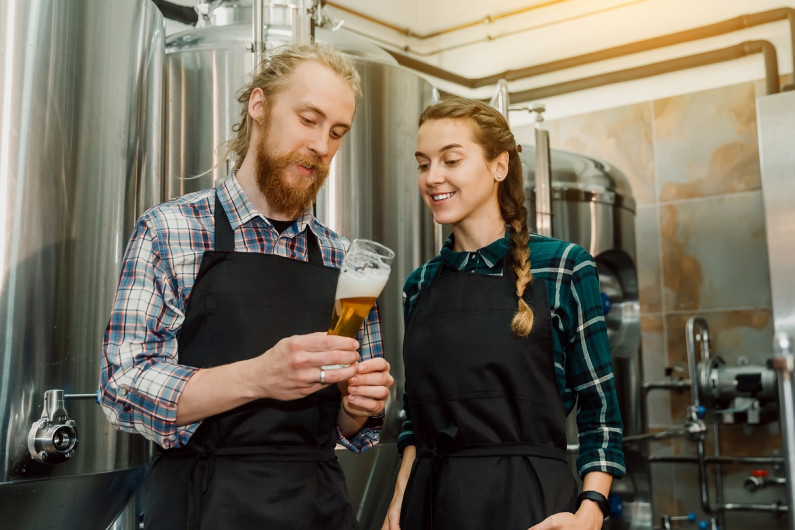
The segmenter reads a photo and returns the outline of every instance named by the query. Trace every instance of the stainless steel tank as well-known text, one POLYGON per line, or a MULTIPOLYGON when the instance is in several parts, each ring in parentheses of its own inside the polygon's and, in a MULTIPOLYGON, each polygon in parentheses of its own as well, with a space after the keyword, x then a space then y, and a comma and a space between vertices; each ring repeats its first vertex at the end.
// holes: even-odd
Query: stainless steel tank
MULTIPOLYGON (((382 242, 396 251, 391 277, 379 301, 382 318, 386 357, 396 378, 386 410, 387 421, 378 446, 360 456, 343 449, 338 451, 358 518, 364 529, 380 528, 393 491, 399 460, 394 442, 400 429, 403 385, 402 345, 403 329, 401 284, 412 270, 437 253, 439 244, 434 223, 416 188, 416 166, 412 155, 416 146, 417 119, 422 110, 436 98, 432 84, 396 63, 386 52, 345 33, 316 28, 315 41, 332 45, 351 56, 361 77, 364 99, 359 102, 353 126, 333 161, 329 179, 319 195, 316 207, 317 218, 348 238, 367 237, 382 242)), ((166 48, 168 109, 167 114, 167 168, 169 197, 211 187, 229 174, 219 146, 232 136, 231 126, 239 121, 240 106, 235 95, 254 66, 250 49, 252 41, 251 1, 239 0, 217 14, 213 25, 168 36, 166 48)), ((293 35, 286 25, 268 25, 266 50, 292 41, 293 35)))
POLYGON ((122 252, 135 220, 144 208, 161 200, 164 25, 160 13, 145 0, 3 0, 0 9, 0 319, 0 527, 11 528, 105 529, 118 517, 140 482, 148 456, 148 444, 139 436, 124 435, 111 427, 93 398, 98 383, 102 340, 116 286, 122 252))
MULTIPOLYGON (((551 149, 549 153, 550 170, 549 189, 552 237, 577 243, 594 256, 598 270, 620 410, 626 436, 645 433, 645 415, 642 399, 641 335, 640 330, 635 238, 635 205, 628 180, 622 172, 606 162, 567 151, 551 149)), ((613 483, 612 491, 623 501, 623 516, 610 519, 605 523, 605 528, 651 528, 651 494, 646 450, 640 445, 624 445, 628 474, 624 479, 613 483)), ((529 213, 529 223, 533 230, 536 224, 536 189, 535 146, 524 145, 520 156, 525 172, 526 207, 529 213)), ((573 413, 569 419, 569 444, 576 444, 576 426, 573 413)))

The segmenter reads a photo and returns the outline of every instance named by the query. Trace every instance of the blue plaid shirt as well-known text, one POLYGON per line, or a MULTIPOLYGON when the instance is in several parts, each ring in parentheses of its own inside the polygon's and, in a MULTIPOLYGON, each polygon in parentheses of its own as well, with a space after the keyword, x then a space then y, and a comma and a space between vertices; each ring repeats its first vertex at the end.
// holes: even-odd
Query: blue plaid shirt
MULTIPOLYGON (((118 289, 104 338, 100 383, 100 402, 108 419, 120 430, 139 433, 166 449, 185 446, 201 422, 177 427, 176 422, 177 403, 187 381, 199 369, 178 363, 177 335, 184 321, 187 305, 204 251, 213 250, 215 188, 182 196, 146 211, 137 222, 124 256, 118 289)), ((349 242, 318 222, 309 210, 280 234, 264 216, 253 208, 233 174, 217 187, 218 195, 234 232, 236 251, 266 253, 304 261, 308 259, 306 230, 311 230, 317 238, 325 266, 339 268, 349 242)), ((373 308, 359 333, 361 360, 384 355, 378 309, 373 308)), ((338 442, 355 452, 362 452, 377 444, 384 416, 369 418, 366 428, 348 440, 337 430, 338 442)))
MULTIPOLYGON (((579 454, 577 465, 580 476, 592 471, 602 471, 620 478, 626 473, 622 446, 622 425, 614 382, 610 351, 595 261, 583 247, 532 233, 529 241, 531 269, 534 280, 546 282, 552 316, 554 359, 557 386, 567 416, 578 402, 577 421, 579 436, 579 454)), ((413 272, 404 284, 404 310, 406 322, 420 291, 431 283, 443 261, 452 269, 477 274, 502 276, 504 258, 509 254, 509 240, 506 236, 475 252, 454 252, 452 238, 448 239, 440 254, 413 272)), ((404 424, 398 439, 398 448, 414 444, 410 417, 404 424)))

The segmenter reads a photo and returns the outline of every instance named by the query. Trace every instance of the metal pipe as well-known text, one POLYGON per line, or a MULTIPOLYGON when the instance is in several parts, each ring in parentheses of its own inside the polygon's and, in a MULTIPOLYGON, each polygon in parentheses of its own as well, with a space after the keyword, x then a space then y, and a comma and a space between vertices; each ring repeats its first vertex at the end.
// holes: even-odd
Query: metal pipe
POLYGON ((423 62, 397 51, 387 50, 402 65, 441 79, 472 89, 493 84, 503 78, 509 81, 524 79, 547 73, 576 67, 610 59, 721 35, 760 25, 787 19, 790 29, 790 39, 792 51, 793 75, 795 80, 795 8, 779 8, 771 10, 743 15, 710 25, 703 26, 598 51, 540 64, 525 67, 478 78, 467 78, 423 62))
POLYGON ((691 400, 693 409, 697 409, 700 405, 698 383, 698 363, 695 358, 695 344, 696 336, 694 328, 697 322, 700 328, 698 335, 699 342, 701 345, 702 361, 708 360, 709 356, 709 332, 707 323, 702 317, 694 316, 688 319, 686 323, 686 347, 691 386, 691 400))
MULTIPOLYGON (((717 463, 713 468, 715 484, 716 500, 718 506, 724 505, 725 499, 721 464, 717 463)), ((720 456, 720 426, 716 416, 713 415, 713 456, 720 456)), ((725 510, 719 510, 717 514, 719 528, 725 528, 725 510)))
POLYGON ((749 41, 731 47, 647 65, 588 77, 576 80, 564 82, 528 90, 510 93, 512 101, 531 101, 615 83, 635 80, 677 71, 689 68, 693 68, 741 58, 753 53, 762 53, 765 59, 766 89, 768 94, 778 93, 778 70, 775 47, 767 41, 749 41))
POLYGON ((683 427, 654 433, 647 433, 623 437, 623 443, 627 444, 647 440, 659 440, 678 437, 691 437, 699 434, 705 432, 705 428, 702 424, 696 423, 692 423, 683 427))
MULTIPOLYGON (((789 335, 783 331, 775 334, 773 346, 774 355, 772 363, 778 374, 780 411, 783 441, 785 450, 786 459, 787 497, 789 505, 795 507, 795 401, 795 393, 792 374, 795 369, 795 362, 792 351, 792 346, 789 335)), ((795 528, 795 508, 789 512, 789 520, 790 528, 795 528)))
POLYGON ((537 234, 552 237, 551 204, 551 170, 550 155, 549 132, 542 128, 544 105, 534 105, 531 110, 536 115, 535 124, 535 182, 536 230, 537 234))
POLYGON ((423 40, 440 36, 457 31, 483 25, 492 23, 498 20, 508 18, 538 9, 565 2, 570 0, 549 0, 549 1, 518 9, 494 15, 488 15, 473 21, 425 34, 419 34, 410 29, 394 25, 361 12, 338 4, 334 2, 326 2, 326 5, 351 14, 368 21, 389 28, 396 32, 412 38, 423 40))
POLYGON ((643 387, 644 393, 654 390, 682 390, 691 387, 691 379, 682 379, 680 380, 676 380, 652 382, 643 383, 643 387))
POLYGON ((266 0, 253 0, 253 6, 252 29, 252 43, 253 61, 252 72, 257 73, 261 68, 265 45, 264 24, 264 12, 266 0))
MULTIPOLYGON (((704 457, 705 463, 710 464, 718 463, 727 464, 767 465, 781 465, 785 463, 785 458, 774 456, 767 457, 745 456, 727 456, 723 455, 719 457, 704 457)), ((696 456, 649 456, 648 460, 653 463, 667 463, 690 464, 698 462, 696 456)))
POLYGON ((507 81, 503 79, 499 80, 494 94, 489 102, 490 105, 496 109, 508 120, 509 114, 510 99, 507 81))

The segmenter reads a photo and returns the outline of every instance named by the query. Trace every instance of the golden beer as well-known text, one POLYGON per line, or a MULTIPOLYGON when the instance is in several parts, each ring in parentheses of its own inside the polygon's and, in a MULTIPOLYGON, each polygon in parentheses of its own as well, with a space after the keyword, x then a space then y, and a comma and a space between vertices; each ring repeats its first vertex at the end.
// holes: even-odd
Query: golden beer
MULTIPOLYGON (((376 242, 363 239, 355 239, 343 259, 338 280, 333 311, 328 331, 329 334, 355 338, 378 297, 388 281, 391 261, 394 257, 394 251, 376 242)), ((344 365, 322 366, 323 369, 338 368, 344 365)))
POLYGON ((358 332, 375 302, 376 297, 354 297, 335 300, 334 308, 328 333, 330 334, 356 338, 358 332))

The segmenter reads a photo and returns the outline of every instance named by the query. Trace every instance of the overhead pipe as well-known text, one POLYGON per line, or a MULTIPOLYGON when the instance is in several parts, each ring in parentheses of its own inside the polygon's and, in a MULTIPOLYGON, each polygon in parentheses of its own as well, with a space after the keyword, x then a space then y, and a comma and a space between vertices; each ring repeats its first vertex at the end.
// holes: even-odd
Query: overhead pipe
POLYGON ((779 93, 779 78, 777 60, 777 54, 774 46, 769 41, 755 40, 742 43, 726 48, 623 70, 616 71, 512 93, 510 95, 512 101, 531 101, 558 95, 616 83, 641 79, 654 76, 741 58, 757 53, 763 53, 765 66, 766 94, 779 93))
POLYGON ((568 1, 570 0, 550 0, 546 2, 494 15, 487 15, 476 20, 426 34, 419 34, 407 27, 400 27, 353 9, 338 4, 334 2, 326 2, 326 5, 347 13, 390 29, 396 32, 409 37, 421 40, 438 37, 443 35, 461 30, 492 23, 498 20, 509 18, 532 11, 568 1))
MULTIPOLYGON (((546 63, 508 70, 495 74, 477 78, 468 78, 426 63, 397 51, 386 49, 401 65, 444 80, 472 89, 495 84, 501 79, 514 81, 597 62, 702 39, 721 35, 764 24, 785 20, 789 23, 791 48, 793 64, 793 77, 795 74, 795 8, 778 8, 772 10, 739 16, 721 22, 623 45, 546 63)), ((795 86, 795 77, 791 83, 795 86)))

